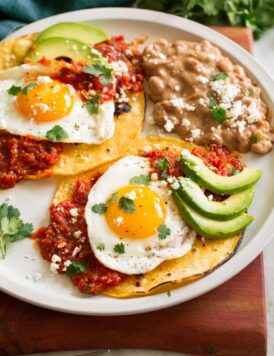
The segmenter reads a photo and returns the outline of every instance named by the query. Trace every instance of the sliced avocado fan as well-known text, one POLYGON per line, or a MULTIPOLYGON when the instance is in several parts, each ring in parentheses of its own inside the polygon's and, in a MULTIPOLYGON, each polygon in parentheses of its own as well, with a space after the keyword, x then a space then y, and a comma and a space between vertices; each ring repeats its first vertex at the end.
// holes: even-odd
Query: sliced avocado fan
POLYGON ((179 163, 181 168, 186 175, 191 178, 197 183, 203 187, 214 193, 218 194, 227 195, 243 191, 255 185, 261 176, 262 170, 245 167, 242 172, 233 176, 222 176, 215 173, 211 170, 204 164, 203 160, 191 154, 188 150, 184 150, 181 157, 179 159, 179 163))
POLYGON ((243 230, 253 221, 253 217, 251 215, 244 213, 235 218, 228 221, 219 221, 210 219, 203 216, 198 213, 189 206, 179 194, 177 191, 173 191, 173 197, 179 210, 182 217, 190 227, 194 229, 200 235, 210 239, 221 239, 235 235, 243 230))
POLYGON ((219 220, 229 220, 236 217, 240 215, 247 210, 251 203, 254 195, 254 191, 252 187, 247 189, 242 192, 231 195, 224 200, 220 202, 213 201, 208 198, 198 184, 193 181, 190 178, 182 177, 179 179, 180 187, 177 191, 178 193, 191 207, 202 215, 209 218, 219 220))
POLYGON ((109 36, 102 30, 92 25, 86 23, 70 22, 61 22, 63 23, 58 23, 54 25, 47 28, 39 34, 35 41, 36 44, 46 39, 55 37, 64 38, 69 38, 84 42, 85 43, 94 45, 95 44, 109 39, 109 36))

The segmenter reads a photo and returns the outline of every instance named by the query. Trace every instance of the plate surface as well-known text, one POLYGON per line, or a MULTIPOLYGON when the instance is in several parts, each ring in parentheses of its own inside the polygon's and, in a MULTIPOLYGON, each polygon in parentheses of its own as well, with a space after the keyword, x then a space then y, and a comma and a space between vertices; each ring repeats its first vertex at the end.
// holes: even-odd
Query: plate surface
MULTIPOLYGON (((171 297, 162 294, 140 298, 121 300, 98 296, 87 296, 79 293, 65 276, 50 277, 49 264, 42 260, 32 240, 25 240, 9 246, 8 254, 5 260, 0 260, 0 289, 7 293, 25 301, 48 308, 71 313, 93 315, 118 315, 140 313, 163 308, 187 301, 207 292, 223 283, 235 275, 251 262, 262 250, 274 235, 273 226, 274 213, 272 209, 274 198, 274 187, 273 183, 274 169, 274 151, 264 156, 252 154, 244 155, 244 159, 251 167, 259 167, 263 169, 263 177, 256 186, 255 198, 250 209, 255 218, 251 226, 246 232, 244 240, 235 256, 211 274, 196 282, 172 291, 171 297), (34 278, 36 273, 42 273, 42 278, 36 282, 34 278)), ((10 38, 16 37, 30 33, 38 32, 55 23, 65 21, 89 22, 99 26, 111 35, 124 34, 128 40, 143 35, 148 35, 147 43, 156 38, 163 36, 169 40, 176 39, 197 40, 206 39, 218 46, 230 57, 244 66, 249 74, 259 82, 263 89, 263 97, 267 102, 272 113, 274 113, 273 101, 274 97, 274 84, 268 75, 250 55, 240 47, 229 39, 210 29, 194 22, 170 15, 152 11, 121 8, 103 8, 66 13, 42 20, 29 25, 13 33, 10 38)), ((33 223, 35 228, 47 224, 49 217, 48 208, 58 183, 58 178, 51 178, 39 181, 25 181, 10 190, 0 192, 0 204, 5 201, 19 208, 25 220, 33 223)))

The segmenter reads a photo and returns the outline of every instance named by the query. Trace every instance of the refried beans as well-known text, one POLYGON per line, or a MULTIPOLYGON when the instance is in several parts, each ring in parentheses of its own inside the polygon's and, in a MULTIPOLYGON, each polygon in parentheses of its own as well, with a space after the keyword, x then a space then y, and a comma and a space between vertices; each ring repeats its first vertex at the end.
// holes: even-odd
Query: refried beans
POLYGON ((235 64, 228 58, 223 55, 219 49, 207 41, 191 42, 181 40, 170 42, 164 39, 158 39, 146 47, 143 54, 142 64, 148 84, 150 97, 155 103, 153 114, 155 123, 167 131, 175 133, 185 140, 201 145, 207 145, 211 143, 215 143, 224 145, 231 150, 237 150, 241 152, 251 151, 263 154, 269 152, 272 148, 274 138, 273 129, 270 124, 270 118, 267 107, 261 96, 261 89, 254 81, 247 76, 242 66, 235 64))

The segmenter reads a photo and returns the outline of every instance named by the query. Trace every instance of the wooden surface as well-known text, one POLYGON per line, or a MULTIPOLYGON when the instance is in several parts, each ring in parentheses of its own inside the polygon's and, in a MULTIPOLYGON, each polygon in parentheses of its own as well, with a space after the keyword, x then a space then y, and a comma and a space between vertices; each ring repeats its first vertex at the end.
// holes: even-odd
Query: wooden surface
MULTIPOLYGON (((93 317, 72 315, 46 310, 17 300, 0 292, 0 355, 12 355, 38 352, 106 348, 138 348, 174 351, 200 355, 225 355, 229 356, 240 355, 262 356, 266 354, 266 324, 263 269, 262 255, 235 277, 218 288, 192 301, 167 309, 155 312, 132 316, 114 317, 93 317)), ((234 39, 248 50, 252 49, 252 39, 248 30, 242 29, 226 29, 222 28, 221 31, 234 39)))

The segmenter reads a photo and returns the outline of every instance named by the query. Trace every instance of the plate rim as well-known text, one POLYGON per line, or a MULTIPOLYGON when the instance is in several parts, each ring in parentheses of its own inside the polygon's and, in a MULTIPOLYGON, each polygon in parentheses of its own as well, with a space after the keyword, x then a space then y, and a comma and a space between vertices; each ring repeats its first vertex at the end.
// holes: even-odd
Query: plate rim
MULTIPOLYGON (((72 300, 68 297, 52 297, 40 291, 33 290, 31 286, 23 289, 20 283, 12 281, 0 271, 1 283, 0 290, 16 298, 35 305, 49 309, 75 314, 103 316, 137 314, 170 307, 198 297, 221 285, 233 277, 255 259, 274 236, 271 221, 274 217, 274 211, 273 206, 254 238, 243 250, 239 251, 228 261, 211 274, 195 282, 172 291, 172 296, 168 297, 166 293, 138 298, 120 299, 109 298, 110 304, 100 306, 100 296, 91 307, 89 299, 78 299, 72 300), (119 305, 113 307, 113 303, 119 305)), ((176 16, 155 11, 132 8, 114 7, 88 9, 68 12, 46 18, 32 23, 14 32, 5 39, 14 38, 28 33, 32 33, 59 21, 65 21, 75 17, 79 22, 97 20, 131 20, 156 23, 160 25, 166 25, 209 40, 228 53, 247 68, 258 81, 272 101, 274 101, 274 82, 253 56, 227 37, 205 26, 190 20, 176 16)))

